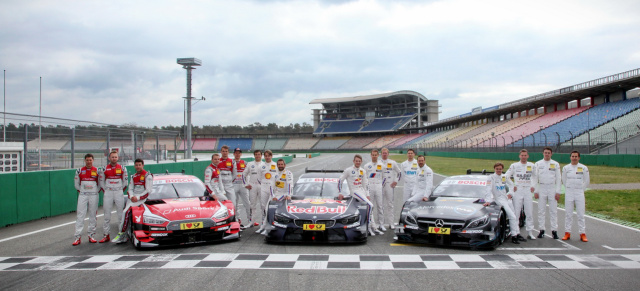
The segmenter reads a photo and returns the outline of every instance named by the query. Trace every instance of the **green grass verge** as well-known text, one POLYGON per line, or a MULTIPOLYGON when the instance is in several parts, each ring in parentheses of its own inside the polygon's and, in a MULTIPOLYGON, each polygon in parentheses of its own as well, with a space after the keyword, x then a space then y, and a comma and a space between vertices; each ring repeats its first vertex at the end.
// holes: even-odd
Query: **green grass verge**
MULTIPOLYGON (((454 158, 427 156, 426 161, 427 165, 432 168, 434 172, 448 176, 465 174, 467 169, 471 169, 477 171, 484 169, 488 171, 493 171, 493 165, 497 162, 502 162, 505 166, 505 171, 514 160, 490 160, 476 159, 454 158)), ((636 183, 640 183, 640 168, 624 168, 605 166, 588 166, 590 174, 591 183, 596 184, 636 183)), ((406 161, 406 155, 391 155, 391 158, 399 162, 406 161)), ((560 164, 562 168, 567 164, 560 164)))
MULTIPOLYGON (((588 214, 599 218, 612 221, 640 229, 640 190, 590 190, 585 194, 586 204, 586 210, 588 214)), ((448 176, 465 174, 467 169, 492 171, 493 164, 499 161, 489 160, 456 158, 436 157, 428 156, 426 162, 436 173, 448 176)), ((591 183, 598 184, 621 183, 640 183, 640 169, 632 168, 621 168, 605 166, 589 166, 591 177, 591 183)), ((391 158, 399 162, 406 160, 406 155, 391 155, 391 158)), ((513 161, 500 161, 508 167, 513 161)), ((564 194, 559 201, 564 203, 564 194)))

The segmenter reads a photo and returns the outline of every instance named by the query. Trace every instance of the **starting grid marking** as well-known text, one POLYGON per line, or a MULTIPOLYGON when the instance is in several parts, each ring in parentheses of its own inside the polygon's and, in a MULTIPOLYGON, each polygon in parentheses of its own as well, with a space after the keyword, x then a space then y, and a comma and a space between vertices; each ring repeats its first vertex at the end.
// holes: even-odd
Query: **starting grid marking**
POLYGON ((135 269, 189 269, 212 268, 245 269, 275 269, 320 270, 348 269, 355 270, 414 270, 421 269, 444 270, 479 269, 640 269, 640 254, 576 255, 539 254, 535 255, 504 255, 500 254, 484 255, 339 255, 317 254, 302 255, 294 254, 241 254, 222 253, 218 254, 184 254, 69 256, 0 257, 0 271, 72 270, 112 270, 135 269))

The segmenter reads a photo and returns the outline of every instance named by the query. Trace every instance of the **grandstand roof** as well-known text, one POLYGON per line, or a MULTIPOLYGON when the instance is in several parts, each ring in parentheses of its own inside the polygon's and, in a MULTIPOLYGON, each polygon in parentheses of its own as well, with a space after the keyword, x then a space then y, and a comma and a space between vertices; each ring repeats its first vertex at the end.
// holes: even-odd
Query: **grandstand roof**
POLYGON ((427 101, 428 99, 420 93, 414 91, 405 90, 401 91, 392 92, 369 95, 358 96, 350 97, 328 98, 316 99, 312 100, 309 104, 337 103, 353 102, 360 101, 372 100, 390 97, 397 96, 413 96, 421 98, 421 100, 427 101))
POLYGON ((593 97, 604 94, 630 90, 640 86, 640 68, 589 81, 563 88, 520 99, 482 110, 482 113, 474 114, 469 113, 444 119, 430 124, 422 128, 431 128, 456 124, 463 122, 471 121, 489 117, 537 108, 550 104, 582 99, 589 97, 593 97))

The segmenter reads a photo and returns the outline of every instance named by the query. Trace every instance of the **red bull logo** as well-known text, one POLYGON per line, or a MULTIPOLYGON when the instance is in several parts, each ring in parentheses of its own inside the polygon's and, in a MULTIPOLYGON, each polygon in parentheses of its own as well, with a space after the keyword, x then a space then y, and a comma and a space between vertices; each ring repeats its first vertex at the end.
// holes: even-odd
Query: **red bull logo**
POLYGON ((328 207, 324 206, 313 206, 306 208, 298 208, 297 206, 293 205, 288 205, 286 210, 290 213, 295 213, 318 214, 339 214, 343 213, 347 210, 347 206, 340 206, 333 208, 328 207))

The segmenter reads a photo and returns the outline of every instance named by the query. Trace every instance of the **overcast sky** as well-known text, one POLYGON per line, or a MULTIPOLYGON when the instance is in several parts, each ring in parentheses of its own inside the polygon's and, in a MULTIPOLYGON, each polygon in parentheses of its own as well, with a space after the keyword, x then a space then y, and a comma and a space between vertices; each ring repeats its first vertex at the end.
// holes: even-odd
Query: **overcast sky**
POLYGON ((593 1, 484 1, 470 0, 438 1, 35 1, 1 0, 0 5, 0 69, 6 70, 6 112, 38 115, 39 80, 42 76, 42 115, 87 120, 112 124, 135 123, 142 126, 183 125, 183 98, 186 94, 186 72, 175 62, 178 57, 198 57, 203 63, 193 73, 193 97, 205 96, 206 100, 193 105, 193 125, 246 125, 256 122, 282 124, 311 122, 311 99, 353 96, 411 89, 440 102, 443 118, 465 113, 478 106, 487 107, 640 67, 640 0, 593 1))

